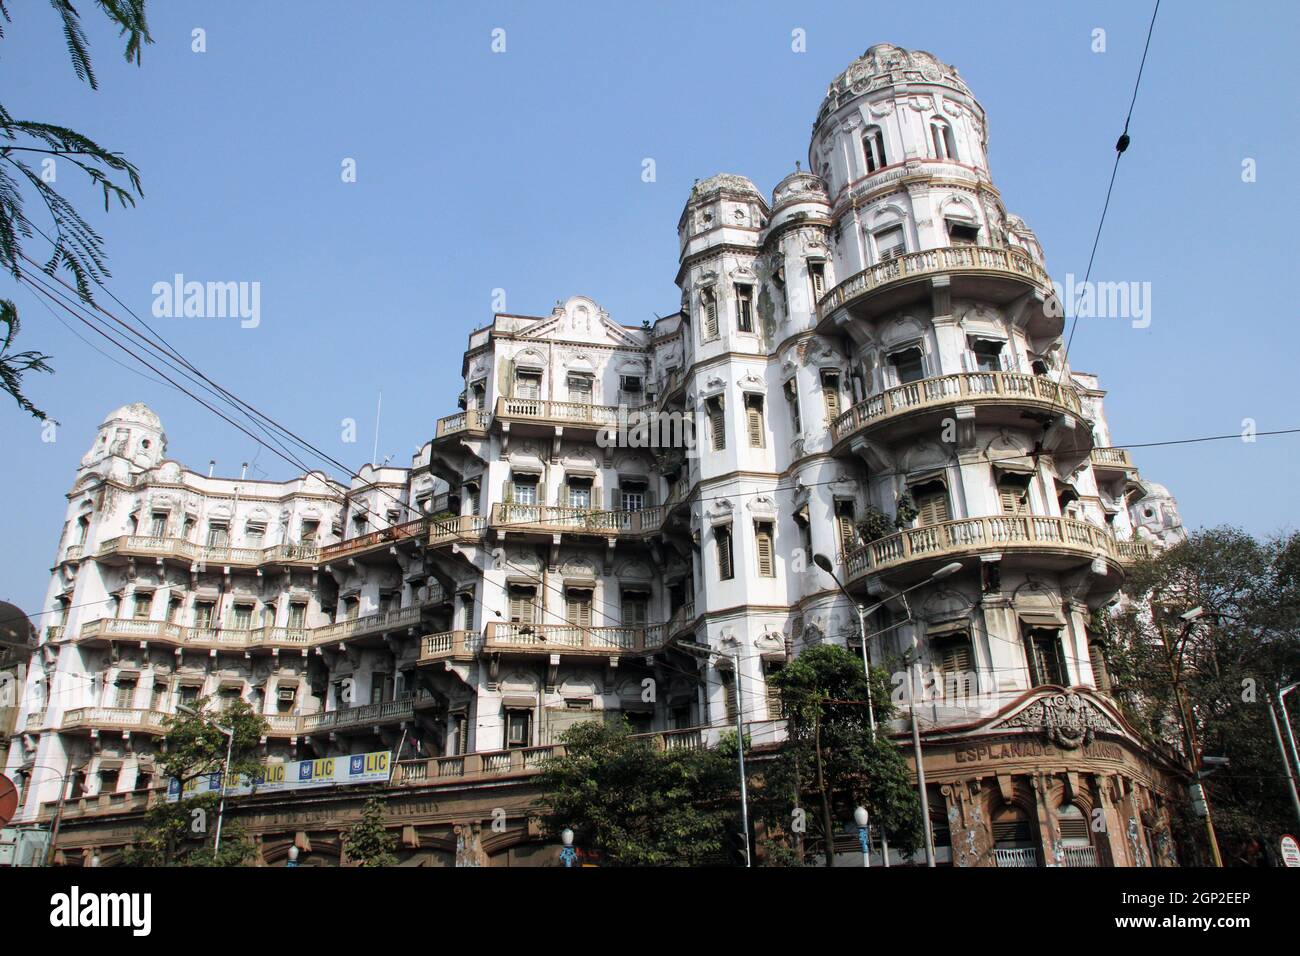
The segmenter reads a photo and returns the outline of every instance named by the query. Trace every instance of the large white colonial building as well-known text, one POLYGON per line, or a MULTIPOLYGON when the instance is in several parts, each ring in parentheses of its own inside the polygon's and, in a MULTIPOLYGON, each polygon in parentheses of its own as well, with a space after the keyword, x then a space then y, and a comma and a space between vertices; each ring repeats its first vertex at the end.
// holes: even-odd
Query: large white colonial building
MULTIPOLYGON (((442 418, 409 468, 365 468, 346 486, 316 472, 284 483, 204 476, 168 459, 162 424, 149 408, 130 404, 107 417, 74 480, 24 704, 3 770, 23 787, 25 821, 48 817, 66 773, 72 798, 59 847, 108 854, 125 842, 120 823, 152 801, 162 720, 189 698, 245 698, 266 715, 268 761, 401 749, 392 788, 405 794, 443 786, 447 795, 401 817, 403 853, 436 862, 522 861, 535 832, 526 800, 511 805, 510 840, 479 827, 502 798, 462 795, 519 784, 573 722, 624 718, 666 746, 706 744, 735 720, 733 680, 755 747, 779 739, 783 724, 768 691, 773 672, 822 641, 861 647, 856 609, 812 557, 825 555, 855 602, 868 606, 869 653, 896 676, 903 712, 918 708, 940 861, 963 865, 1172 863, 1165 805, 1174 767, 1143 747, 1112 703, 1091 616, 1117 598, 1127 561, 1182 534, 1172 497, 1140 479, 1128 453, 1112 446, 1097 377, 1068 367, 1061 314, 1035 234, 1005 207, 988 171, 986 114, 955 70, 928 54, 875 45, 832 83, 814 124, 807 168, 787 175, 767 197, 746 177, 721 174, 694 184, 678 223, 680 311, 648 327, 621 326, 592 299, 573 295, 542 316, 500 314, 469 336, 460 412, 442 418), (696 447, 643 447, 619 423, 647 412, 695 422, 696 447)), ((334 860, 346 796, 316 815, 286 799, 248 823, 273 863, 293 844, 334 860)))

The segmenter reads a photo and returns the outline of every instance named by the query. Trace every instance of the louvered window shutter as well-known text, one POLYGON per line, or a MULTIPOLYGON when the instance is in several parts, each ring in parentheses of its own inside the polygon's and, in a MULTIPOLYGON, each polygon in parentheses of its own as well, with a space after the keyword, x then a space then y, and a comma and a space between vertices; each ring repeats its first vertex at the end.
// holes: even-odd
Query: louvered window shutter
POLYGON ((514 359, 507 360, 505 371, 506 375, 505 387, 506 393, 506 397, 511 398, 515 397, 515 391, 516 385, 515 378, 516 372, 514 359))
POLYGON ((761 407, 755 403, 749 403, 747 411, 750 447, 763 447, 763 432, 761 407))
POLYGON ((840 515, 837 519, 839 531, 841 551, 847 553, 853 550, 855 542, 853 520, 850 516, 840 515))
POLYGON ((758 573, 762 576, 769 577, 774 576, 772 534, 769 526, 759 527, 756 533, 756 541, 758 556, 758 573))
POLYGON ((917 502, 918 518, 920 526, 932 526, 949 520, 949 513, 947 496, 943 493, 934 493, 923 497, 917 502))
POLYGON ((717 337, 718 333, 717 308, 716 299, 712 292, 705 292, 705 314, 704 331, 706 339, 711 339, 717 337))
POLYGON ((1104 691, 1109 691, 1111 687, 1109 676, 1105 662, 1104 654, 1101 645, 1096 642, 1090 642, 1088 650, 1096 687, 1104 691))
POLYGON ((971 649, 969 643, 962 641, 950 643, 942 652, 940 669, 946 674, 960 674, 972 672, 971 649))
POLYGON ((508 480, 503 483, 503 502, 508 503, 514 502, 515 498, 515 482, 508 480))
POLYGON ((723 579, 730 579, 733 575, 732 569, 731 536, 730 530, 720 528, 715 533, 717 539, 719 575, 723 579))
POLYGON ((589 592, 570 592, 568 599, 568 622, 572 627, 587 628, 591 626, 591 597, 589 592))
POLYGON ((829 420, 834 421, 840 415, 840 399, 838 383, 832 382, 824 382, 823 385, 827 415, 829 420))
POLYGON ((1026 510, 1022 500, 1026 490, 1013 483, 1004 483, 999 486, 999 494, 1003 514, 1020 514, 1026 510))

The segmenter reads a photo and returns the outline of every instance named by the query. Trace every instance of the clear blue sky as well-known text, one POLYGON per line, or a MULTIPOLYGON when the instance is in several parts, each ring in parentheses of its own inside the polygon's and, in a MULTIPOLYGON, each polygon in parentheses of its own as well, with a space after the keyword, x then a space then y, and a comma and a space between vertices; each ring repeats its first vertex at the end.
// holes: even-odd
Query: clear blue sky
MULTIPOLYGON (((370 459, 376 394, 384 390, 380 454, 404 465, 440 416, 454 412, 466 332, 489 319, 493 288, 506 290, 508 312, 547 313, 558 298, 587 293, 627 325, 677 309, 675 226, 692 180, 724 170, 748 175, 766 192, 806 154, 810 126, 827 84, 873 42, 925 49, 958 67, 989 113, 992 173, 1009 207, 1038 232, 1054 276, 1083 273, 1151 13, 1149 2, 1077 3, 510 3, 203 2, 150 2, 153 38, 140 69, 122 62, 118 41, 83 2, 101 84, 98 94, 75 80, 48 4, 16 3, 0 49, 1 100, 15 116, 67 124, 139 165, 146 193, 138 208, 106 213, 64 168, 60 180, 107 238, 115 294, 147 317, 154 283, 183 272, 188 279, 261 282, 261 327, 243 330, 235 320, 161 319, 159 330, 217 380, 355 467, 370 459), (357 443, 341 443, 341 419, 359 421, 357 443), (358 182, 340 182, 343 158, 357 160, 358 182), (206 29, 207 53, 190 52, 193 28, 206 29), (792 29, 807 31, 807 53, 791 53, 792 29), (657 183, 640 181, 644 157, 656 159, 657 183), (505 29, 507 52, 491 53, 491 30, 505 29), (1091 52, 1093 28, 1107 30, 1107 52, 1091 52)), ((1300 342, 1289 279, 1295 275, 1298 4, 1164 2, 1093 278, 1152 282, 1152 325, 1142 331, 1121 320, 1081 321, 1070 357, 1075 368, 1101 374, 1116 444, 1238 432, 1248 416, 1262 429, 1300 425, 1295 368, 1300 342), (1258 182, 1241 182, 1243 158, 1257 160, 1258 182)), ((6 275, 0 295, 15 298, 26 320, 21 345, 53 354, 56 375, 28 377, 30 396, 63 424, 56 443, 42 443, 39 425, 0 401, 5 509, 0 514, 0 597, 38 611, 75 467, 107 410, 144 400, 163 417, 171 457, 201 471, 213 457, 226 475, 248 460, 277 480, 292 469, 182 395, 108 362, 70 334, 6 275)), ((1143 475, 1171 486, 1191 527, 1233 522, 1261 535, 1293 524, 1298 436, 1137 451, 1143 475)))

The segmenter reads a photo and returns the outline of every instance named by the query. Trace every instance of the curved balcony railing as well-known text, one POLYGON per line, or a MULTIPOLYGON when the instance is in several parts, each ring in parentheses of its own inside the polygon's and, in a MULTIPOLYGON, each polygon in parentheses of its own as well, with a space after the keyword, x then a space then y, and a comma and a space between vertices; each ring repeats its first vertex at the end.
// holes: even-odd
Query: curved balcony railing
POLYGON ((368 634, 388 632, 416 626, 420 622, 422 609, 442 603, 442 590, 438 588, 434 596, 420 604, 310 628, 265 626, 258 628, 231 628, 191 627, 158 620, 105 618, 88 622, 80 628, 78 640, 117 639, 164 642, 182 646, 224 649, 251 649, 277 646, 299 648, 341 641, 368 634))
POLYGON ((95 554, 97 558, 107 558, 115 555, 161 557, 169 557, 201 563, 254 566, 277 563, 294 562, 313 564, 317 561, 319 550, 316 546, 284 544, 263 548, 237 548, 199 545, 183 539, 137 535, 124 535, 103 542, 95 554))
POLYGON ((531 651, 546 653, 589 652, 603 654, 616 653, 639 653, 656 650, 662 645, 662 629, 658 627, 587 627, 555 624, 523 624, 492 622, 487 625, 483 645, 485 650, 504 649, 531 651))
POLYGON ((459 413, 444 417, 438 420, 436 424, 435 438, 441 438, 451 435, 464 432, 482 432, 487 430, 491 422, 491 417, 487 412, 476 409, 469 409, 459 413))
POLYGON ((1051 290, 1051 281, 1047 271, 1026 252, 1015 248, 959 245, 924 250, 906 254, 874 265, 848 278, 827 292, 818 302, 818 318, 825 319, 837 310, 886 287, 932 275, 961 273, 1001 275, 1021 279, 1045 290, 1051 290))
POLYGON ((319 558, 322 562, 335 560, 378 547, 405 540, 422 538, 427 530, 428 518, 420 518, 371 532, 324 547, 319 550, 319 558))
POLYGON ((1071 385, 1058 383, 1047 377, 1017 372, 989 371, 952 374, 924 379, 890 388, 855 405, 832 421, 831 428, 833 439, 837 443, 867 428, 915 411, 958 404, 978 404, 1008 402, 1040 405, 1054 411, 1064 411, 1081 416, 1082 403, 1077 390, 1071 385))
POLYGON ((84 707, 64 711, 60 728, 64 730, 81 729, 119 729, 158 734, 165 734, 165 723, 171 715, 158 711, 111 707, 84 707))
POLYGON ((1129 541, 1116 540, 1116 553, 1120 561, 1129 563, 1142 560, 1149 560, 1153 555, 1153 550, 1149 542, 1137 540, 1129 541))
POLYGON ((850 580, 899 567, 915 560, 952 557, 984 551, 1027 550, 1040 549, 1075 552, 1082 557, 1104 556, 1119 561, 1119 542, 1106 530, 1085 522, 1059 517, 1024 515, 1004 515, 953 520, 899 532, 861 546, 845 554, 844 558, 850 580))
POLYGON ((491 523, 495 528, 613 535, 650 533, 658 531, 662 523, 663 505, 636 510, 602 510, 504 502, 493 505, 491 523))

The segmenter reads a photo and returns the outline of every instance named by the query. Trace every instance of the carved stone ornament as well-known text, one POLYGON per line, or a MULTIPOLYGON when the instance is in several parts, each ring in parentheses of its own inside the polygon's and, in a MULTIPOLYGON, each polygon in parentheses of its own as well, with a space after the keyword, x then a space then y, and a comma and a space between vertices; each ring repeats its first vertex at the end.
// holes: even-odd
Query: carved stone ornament
POLYGON ((1066 749, 1076 749, 1091 742, 1096 731, 1118 735, 1122 733, 1117 724, 1106 714, 1079 694, 1067 692, 1040 698, 1004 723, 1004 727, 1018 727, 1041 730, 1048 741, 1066 749))

